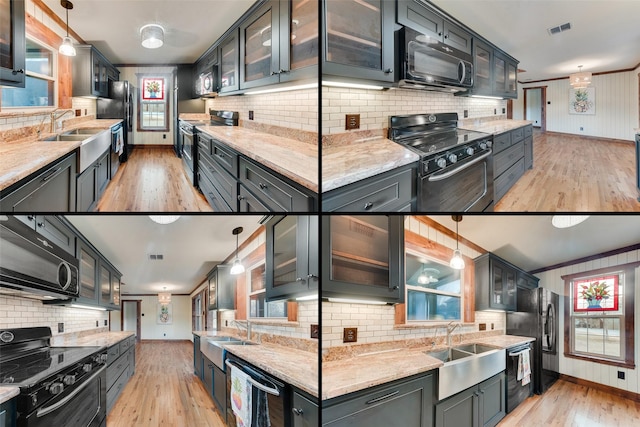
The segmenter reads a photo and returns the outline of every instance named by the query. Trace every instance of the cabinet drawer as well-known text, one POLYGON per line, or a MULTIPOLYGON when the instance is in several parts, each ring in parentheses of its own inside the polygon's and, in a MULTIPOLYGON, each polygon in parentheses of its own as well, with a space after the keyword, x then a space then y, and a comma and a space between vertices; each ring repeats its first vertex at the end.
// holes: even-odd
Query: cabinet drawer
POLYGON ((110 411, 127 382, 129 378, 128 372, 125 369, 112 385, 110 388, 108 386, 107 389, 106 410, 108 415, 110 411))
POLYGON ((238 208, 239 212, 266 212, 270 211, 270 208, 264 204, 258 199, 249 191, 248 191, 244 185, 240 184, 239 187, 239 193, 238 197, 239 203, 238 208))
POLYGON ((524 126, 520 128, 516 129, 511 132, 511 139, 513 144, 520 141, 524 139, 524 126))
POLYGON ((498 177, 508 169, 521 158, 524 157, 524 143, 520 142, 494 156, 494 178, 498 177))
POLYGON ((120 353, 120 348, 119 343, 108 348, 107 359, 107 364, 110 365, 119 357, 120 353))
POLYGON ((131 342, 128 337, 127 339, 124 340, 120 342, 119 347, 120 345, 120 354, 123 354, 123 356, 131 345, 131 342))
POLYGON ((107 367, 106 377, 106 381, 107 391, 111 388, 116 381, 127 368, 129 364, 128 356, 124 353, 121 358, 120 356, 114 363, 107 367))
POLYGON ((522 157, 518 162, 511 167, 503 174, 494 181, 494 203, 497 203, 515 183, 524 173, 524 160, 522 157))
POLYGON ((224 199, 213 185, 210 180, 211 178, 206 174, 202 172, 198 172, 198 183, 201 191, 209 203, 216 212, 232 212, 233 210, 225 201, 224 199))
POLYGON ((511 134, 508 132, 503 134, 497 135, 493 137, 493 149, 494 153, 497 153, 507 148, 511 145, 511 134))
POLYGON ((211 155, 211 147, 212 143, 210 139, 206 137, 200 135, 199 134, 197 138, 198 144, 198 152, 201 154, 207 155, 211 155))
POLYGON ((225 170, 235 177, 239 176, 238 175, 238 155, 236 152, 215 140, 212 140, 212 158, 222 166, 223 166, 225 170))
POLYGON ((233 207, 237 202, 237 196, 238 192, 237 187, 237 182, 236 178, 229 174, 219 163, 212 160, 208 156, 203 156, 201 166, 204 175, 209 179, 210 183, 224 199, 227 205, 233 207))
POLYGON ((528 125, 523 128, 524 130, 524 137, 532 136, 532 125, 528 125))
POLYGON ((329 195, 323 202, 323 211, 358 211, 360 212, 394 211, 401 207, 411 203, 413 197, 412 190, 415 182, 414 173, 414 169, 406 169, 399 171, 395 171, 388 175, 366 180, 361 184, 357 184, 345 191, 341 191, 334 196, 329 195))
POLYGON ((308 196, 283 180, 259 166, 241 157, 240 162, 240 182, 244 184, 258 199, 272 211, 288 212, 295 211, 309 211, 312 204, 312 199, 308 196))

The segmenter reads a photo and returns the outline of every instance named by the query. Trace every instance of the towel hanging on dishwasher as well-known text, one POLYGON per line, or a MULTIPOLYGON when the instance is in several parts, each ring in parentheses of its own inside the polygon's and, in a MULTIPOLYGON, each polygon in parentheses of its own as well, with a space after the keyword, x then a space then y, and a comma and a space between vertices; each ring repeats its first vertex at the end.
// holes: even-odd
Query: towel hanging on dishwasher
POLYGON ((251 427, 251 418, 252 412, 251 408, 252 404, 251 400, 252 394, 252 386, 249 380, 249 376, 240 369, 234 366, 231 366, 231 395, 230 397, 232 409, 236 419, 236 423, 237 427, 251 427))
POLYGON ((516 378, 518 381, 522 380, 522 387, 530 383, 531 372, 530 361, 530 353, 529 348, 520 352, 518 358, 518 369, 516 378))
POLYGON ((117 155, 122 155, 124 151, 124 145, 123 130, 121 126, 116 132, 116 144, 115 151, 119 154, 117 155))

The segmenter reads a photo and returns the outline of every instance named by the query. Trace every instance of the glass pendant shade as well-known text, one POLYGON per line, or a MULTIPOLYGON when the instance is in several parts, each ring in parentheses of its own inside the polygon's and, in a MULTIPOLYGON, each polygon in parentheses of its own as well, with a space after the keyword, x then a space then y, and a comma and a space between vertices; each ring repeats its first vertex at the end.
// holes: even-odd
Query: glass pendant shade
POLYGON ((230 270, 230 274, 235 275, 242 274, 245 270, 244 266, 243 266, 238 258, 236 258, 230 270))
POLYGON ((169 304, 171 301, 171 293, 167 292, 160 292, 162 293, 158 293, 158 302, 161 304, 169 304))
POLYGON ((570 84, 573 88, 578 89, 586 88, 591 84, 592 76, 592 72, 582 72, 582 66, 579 66, 579 72, 570 75, 570 84))
POLYGON ((160 25, 154 24, 149 24, 144 26, 140 29, 141 39, 141 43, 143 47, 150 49, 154 49, 158 48, 162 46, 164 41, 164 29, 160 25))
POLYGON ((452 259, 450 261, 450 265, 452 268, 460 270, 465 268, 465 263, 460 250, 456 249, 454 252, 452 259))
POLYGON ((62 43, 59 48, 59 53, 66 56, 76 56, 76 51, 74 47, 71 39, 69 36, 65 36, 62 43))

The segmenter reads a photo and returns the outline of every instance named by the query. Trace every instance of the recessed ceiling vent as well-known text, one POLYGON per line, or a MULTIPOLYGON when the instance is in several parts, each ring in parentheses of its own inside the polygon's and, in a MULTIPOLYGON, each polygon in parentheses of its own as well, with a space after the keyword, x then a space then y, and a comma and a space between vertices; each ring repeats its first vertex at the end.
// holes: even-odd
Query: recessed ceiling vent
POLYGON ((163 260, 163 254, 149 254, 149 260, 163 260))
POLYGON ((570 23, 566 23, 555 27, 549 28, 547 30, 550 35, 554 35, 571 29, 571 25, 570 23))

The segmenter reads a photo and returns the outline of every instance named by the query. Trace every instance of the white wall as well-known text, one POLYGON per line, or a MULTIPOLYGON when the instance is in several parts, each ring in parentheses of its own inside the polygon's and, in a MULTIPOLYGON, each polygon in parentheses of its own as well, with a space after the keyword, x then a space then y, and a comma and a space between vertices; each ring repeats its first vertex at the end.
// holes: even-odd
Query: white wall
MULTIPOLYGON (((635 393, 640 393, 640 373, 638 369, 628 369, 564 357, 563 353, 564 331, 564 282, 560 276, 589 271, 595 269, 635 262, 640 260, 640 250, 636 250, 617 255, 577 264, 536 274, 540 279, 540 286, 551 290, 561 296, 559 330, 560 372, 567 375, 622 389, 635 393), (617 371, 625 372, 625 381, 617 378, 617 371)), ((635 361, 637 367, 640 360, 640 341, 638 333, 640 329, 640 268, 636 269, 635 296, 634 306, 635 310, 635 361)))
POLYGON ((141 318, 141 339, 144 340, 187 340, 191 339, 192 334, 191 323, 191 298, 187 295, 172 295, 171 301, 173 312, 173 320, 172 324, 159 324, 156 320, 156 316, 158 300, 157 295, 133 296, 127 295, 123 295, 121 300, 141 300, 141 312, 143 315, 141 318))
POLYGON ((523 88, 530 87, 547 86, 547 100, 548 104, 546 110, 547 131, 625 140, 634 140, 633 128, 638 127, 638 72, 640 68, 633 71, 615 73, 593 76, 592 85, 595 89, 596 107, 595 115, 583 115, 569 114, 569 100, 570 88, 568 79, 557 80, 519 85, 518 99, 513 102, 514 119, 524 119, 523 88), (580 126, 585 130, 580 132, 580 126))

